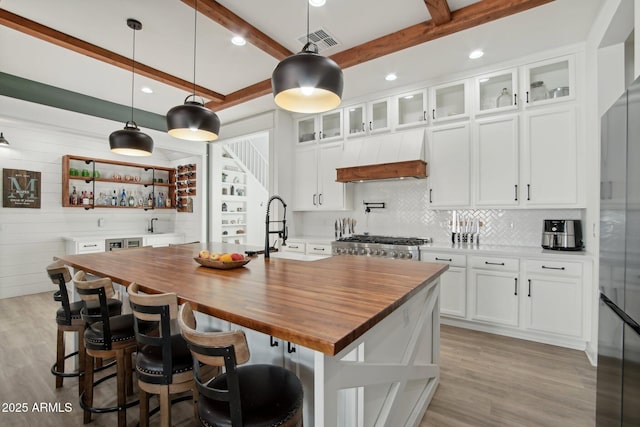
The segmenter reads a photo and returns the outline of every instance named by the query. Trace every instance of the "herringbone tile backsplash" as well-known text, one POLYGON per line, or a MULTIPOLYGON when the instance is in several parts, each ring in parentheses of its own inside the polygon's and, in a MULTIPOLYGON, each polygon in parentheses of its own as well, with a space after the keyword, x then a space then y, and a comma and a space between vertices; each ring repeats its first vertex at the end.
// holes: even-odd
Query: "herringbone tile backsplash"
MULTIPOLYGON (((368 232, 372 234, 419 237, 431 237, 436 242, 449 242, 451 237, 450 232, 450 225, 452 210, 433 210, 428 205, 428 188, 425 180, 403 180, 397 181, 363 183, 353 184, 353 210, 337 212, 307 212, 294 214, 295 235, 333 236, 334 222, 338 217, 349 217, 357 220, 356 233, 368 232), (370 213, 365 213, 364 202, 384 202, 386 207, 382 209, 372 209, 370 213)), ((527 246, 540 246, 543 219, 582 219, 583 209, 461 209, 456 211, 461 219, 479 219, 483 224, 480 231, 480 244, 527 246)))

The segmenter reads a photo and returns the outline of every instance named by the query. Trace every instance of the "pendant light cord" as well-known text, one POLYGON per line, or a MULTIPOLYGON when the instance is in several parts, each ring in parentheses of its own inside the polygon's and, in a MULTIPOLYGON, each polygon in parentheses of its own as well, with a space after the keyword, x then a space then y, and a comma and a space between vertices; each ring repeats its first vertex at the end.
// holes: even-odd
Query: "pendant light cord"
POLYGON ((196 57, 197 35, 197 22, 198 4, 198 0, 195 0, 194 15, 194 40, 193 63, 193 96, 195 101, 196 93, 196 57))
POLYGON ((132 62, 132 74, 131 95, 131 121, 134 122, 134 87, 135 65, 135 37, 136 29, 132 27, 133 35, 133 41, 132 62))
POLYGON ((308 0, 307 1, 307 45, 309 45, 310 39, 309 29, 310 27, 309 21, 310 9, 310 5, 308 0))

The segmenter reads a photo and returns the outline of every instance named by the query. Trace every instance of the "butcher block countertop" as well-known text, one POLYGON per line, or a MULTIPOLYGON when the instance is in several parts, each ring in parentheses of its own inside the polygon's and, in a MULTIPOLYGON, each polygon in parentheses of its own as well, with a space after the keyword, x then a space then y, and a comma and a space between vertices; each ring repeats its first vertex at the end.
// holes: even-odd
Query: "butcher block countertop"
POLYGON ((193 259, 203 247, 213 251, 244 252, 246 247, 230 245, 196 243, 192 244, 154 248, 149 247, 102 253, 62 256, 58 258, 71 266, 112 280, 125 286, 136 281, 143 291, 151 293, 176 292, 180 303, 188 301, 200 312, 333 356, 357 339, 445 271, 449 267, 442 264, 352 256, 340 256, 311 261, 302 261, 272 257, 266 261, 261 254, 243 267, 229 270, 220 270, 200 266, 193 259))

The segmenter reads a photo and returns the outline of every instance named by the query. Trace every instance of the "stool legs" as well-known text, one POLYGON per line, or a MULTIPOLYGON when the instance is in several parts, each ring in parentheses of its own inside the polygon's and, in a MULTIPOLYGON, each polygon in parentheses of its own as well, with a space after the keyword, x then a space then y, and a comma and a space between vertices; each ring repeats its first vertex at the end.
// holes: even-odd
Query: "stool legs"
MULTIPOLYGON (((84 402, 85 406, 89 407, 93 407, 93 393, 94 371, 94 357, 85 352, 85 360, 84 389, 84 402)), ((85 409, 83 416, 83 423, 86 424, 91 421, 91 412, 85 409)))
MULTIPOLYGON (((65 349, 64 330, 57 328, 57 335, 57 369, 59 373, 64 373, 65 369, 65 349)), ((56 388, 59 388, 63 386, 63 376, 56 376, 56 388)))
POLYGON ((139 427, 149 427, 149 399, 150 395, 146 391, 139 387, 140 410, 139 421, 139 427))

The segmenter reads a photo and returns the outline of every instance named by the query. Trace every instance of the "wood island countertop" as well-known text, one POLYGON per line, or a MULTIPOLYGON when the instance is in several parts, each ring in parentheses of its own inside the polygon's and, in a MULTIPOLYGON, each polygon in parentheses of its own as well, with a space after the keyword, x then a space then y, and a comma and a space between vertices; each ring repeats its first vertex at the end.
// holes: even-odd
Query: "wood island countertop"
MULTIPOLYGON (((190 301, 197 311, 333 356, 374 326, 446 270, 448 266, 443 264, 375 258, 363 256, 336 256, 314 261, 300 261, 281 258, 264 259, 261 254, 243 267, 230 270, 220 270, 199 266, 193 259, 201 249, 234 251, 233 246, 195 243, 186 245, 153 248, 149 247, 110 252, 60 256, 68 265, 103 277, 110 277, 114 282, 127 286, 133 282, 138 283, 143 291, 151 293, 176 292, 180 303, 190 301)), ((238 246, 235 251, 243 252, 245 248, 238 246)))

